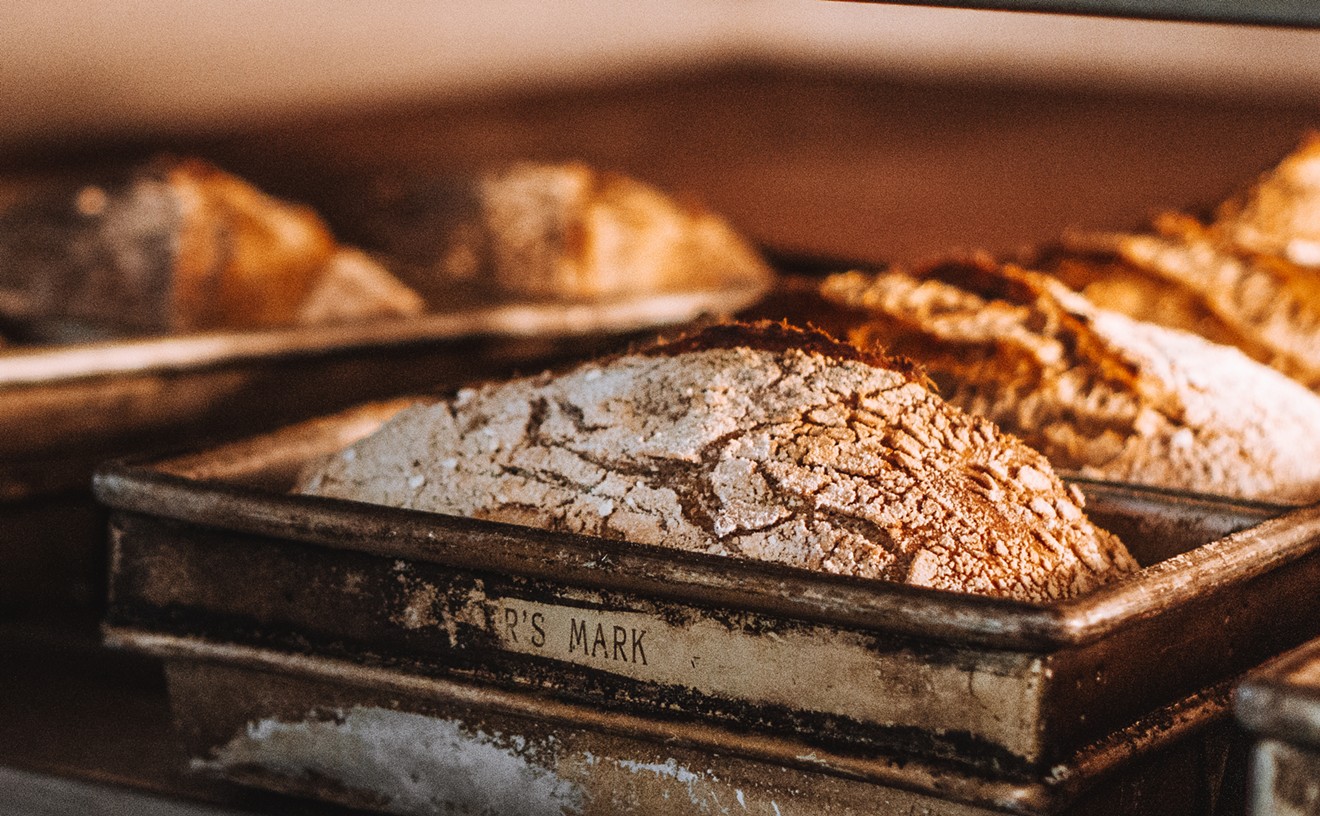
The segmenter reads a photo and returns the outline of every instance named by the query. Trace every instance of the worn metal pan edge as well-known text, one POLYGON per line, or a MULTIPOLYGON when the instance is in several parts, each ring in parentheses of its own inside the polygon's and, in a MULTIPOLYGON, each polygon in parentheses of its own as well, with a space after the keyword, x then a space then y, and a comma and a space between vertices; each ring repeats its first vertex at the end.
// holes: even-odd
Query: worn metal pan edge
POLYGON ((276 357, 323 355, 354 348, 379 347, 487 336, 518 338, 568 337, 608 331, 627 331, 686 322, 706 313, 731 313, 754 303, 764 292, 751 288, 655 294, 595 303, 515 303, 417 317, 318 326, 206 333, 36 349, 18 348, 0 353, 0 388, 155 371, 174 371, 276 357))
POLYGON ((1088 489, 1101 491, 1105 494, 1121 497, 1130 502, 1175 502, 1190 509, 1204 512, 1219 511, 1228 508, 1247 516, 1257 516, 1261 521, 1298 509, 1305 505, 1281 503, 1262 500, 1238 498, 1130 482, 1114 482, 1090 477, 1068 470, 1056 469, 1056 473, 1066 482, 1076 483, 1087 495, 1087 508, 1091 507, 1094 499, 1088 489))
POLYGON ((802 620, 1001 645, 1035 644, 1056 625, 1051 608, 981 596, 944 592, 845 576, 831 575, 764 562, 748 561, 480 520, 319 497, 279 494, 227 484, 201 483, 128 463, 105 464, 94 478, 94 491, 101 502, 117 509, 258 535, 276 537, 386 557, 412 559, 455 567, 549 579, 580 587, 634 592, 656 598, 789 616, 802 620))
POLYGON ((107 645, 160 657, 232 665, 289 676, 299 676, 430 699, 501 713, 733 755, 890 786, 969 804, 998 808, 1012 813, 1035 814, 1056 812, 1127 763, 1174 743, 1226 715, 1230 684, 1221 684, 1152 713, 1149 717, 1077 752, 1069 761, 1055 765, 1045 779, 1026 783, 982 778, 945 770, 910 758, 838 753, 777 736, 741 732, 698 722, 662 719, 612 712, 541 696, 446 679, 419 676, 320 657, 105 625, 102 630, 107 645))
POLYGON ((233 485, 192 480, 146 465, 117 462, 102 466, 93 482, 98 499, 114 508, 388 557, 412 558, 452 566, 553 579, 580 586, 632 591, 656 597, 781 614, 810 621, 974 642, 994 647, 1018 649, 1056 648, 1086 644, 1195 596, 1207 586, 1246 580, 1320 549, 1320 506, 1297 510, 1144 569, 1133 578, 1066 601, 1046 605, 946 592, 753 562, 437 514, 317 497, 288 495, 233 485), (474 538, 485 541, 487 546, 471 547, 474 538))
POLYGON ((1320 687, 1313 682, 1299 683, 1296 676, 1301 672, 1316 673, 1315 666, 1320 665, 1320 641, 1312 641, 1271 661, 1249 675, 1235 693, 1235 715, 1241 725, 1258 736, 1278 739, 1320 749, 1320 687))
POLYGON ((1222 585, 1249 580, 1320 549, 1320 505, 1298 509, 1145 568, 1133 578, 1100 588, 1083 596, 1063 601, 1053 607, 1061 613, 1059 636, 1075 643, 1090 642, 1123 626, 1154 615, 1161 610, 1190 600, 1203 585, 1222 585))

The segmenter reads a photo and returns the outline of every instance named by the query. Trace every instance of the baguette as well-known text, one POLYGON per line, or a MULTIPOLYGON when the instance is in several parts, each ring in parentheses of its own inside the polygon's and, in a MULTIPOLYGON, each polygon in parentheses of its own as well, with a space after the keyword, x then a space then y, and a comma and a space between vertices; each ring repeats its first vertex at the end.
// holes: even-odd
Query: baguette
POLYGON ((376 434, 308 469, 301 482, 301 492, 539 527, 943 589, 1035 601, 1064 598, 1118 578, 1137 567, 1122 543, 1084 517, 1081 493, 1064 487, 1044 457, 982 420, 942 402, 912 366, 782 324, 720 326, 639 352, 582 365, 573 370, 464 390, 454 400, 417 405, 398 414, 376 434))

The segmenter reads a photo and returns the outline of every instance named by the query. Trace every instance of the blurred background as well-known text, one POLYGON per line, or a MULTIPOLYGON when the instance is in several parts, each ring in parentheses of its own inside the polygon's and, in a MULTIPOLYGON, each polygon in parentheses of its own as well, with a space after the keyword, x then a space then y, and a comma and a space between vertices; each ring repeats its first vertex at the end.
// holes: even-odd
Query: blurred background
POLYGON ((956 248, 1008 249, 1049 238, 1068 226, 1130 226, 1166 207, 1193 207, 1215 200, 1271 163, 1320 121, 1320 31, 798 0, 489 0, 485 2, 312 0, 205 2, 198 0, 17 0, 0 8, 0 170, 22 174, 165 151, 202 153, 278 192, 325 206, 324 180, 344 168, 387 166, 450 171, 519 158, 580 159, 637 176, 717 208, 764 245, 791 253, 868 260, 909 260, 956 248))
POLYGON ((312 0, 205 2, 198 0, 16 0, 0 11, 0 169, 13 174, 62 170, 165 150, 205 155, 279 193, 327 207, 326 180, 345 168, 402 167, 448 172, 520 158, 580 159, 641 177, 721 211, 763 245, 789 253, 863 260, 913 260, 958 247, 1006 250, 1051 237, 1068 226, 1131 226, 1165 207, 1192 207, 1216 200, 1273 162, 1320 120, 1320 31, 800 0, 488 0, 478 3, 431 0, 312 0))
POLYGON ((198 0, 14 0, 0 10, 0 142, 12 147, 46 139, 166 130, 181 131, 230 127, 268 116, 289 117, 347 106, 465 97, 517 89, 594 85, 733 63, 768 63, 914 79, 983 82, 991 80, 1087 88, 1313 98, 1320 93, 1320 32, 794 0, 654 0, 624 4, 607 0, 488 0, 478 3, 437 0, 312 0, 205 2, 198 0))

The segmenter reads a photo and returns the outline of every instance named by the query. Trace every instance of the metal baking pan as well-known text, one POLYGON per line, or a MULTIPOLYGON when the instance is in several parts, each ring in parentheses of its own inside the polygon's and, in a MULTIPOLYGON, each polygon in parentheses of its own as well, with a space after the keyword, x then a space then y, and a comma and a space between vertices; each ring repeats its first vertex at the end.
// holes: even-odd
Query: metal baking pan
POLYGON ((90 478, 96 464, 111 457, 205 443, 259 432, 365 400, 410 393, 609 348, 627 334, 746 306, 758 293, 729 290, 653 296, 589 305, 501 305, 389 321, 258 331, 228 332, 38 348, 13 347, 0 351, 0 561, 0 609, 89 604, 104 595, 97 573, 103 569, 104 516, 89 497, 90 478))
POLYGON ((401 814, 574 814, 789 814, 971 816, 1011 813, 1081 816, 1210 816, 1241 813, 1240 748, 1222 714, 1227 694, 1222 686, 1153 715, 1055 767, 1044 782, 969 774, 902 756, 839 754, 796 740, 653 715, 621 714, 519 692, 306 655, 172 636, 135 633, 129 643, 164 658, 174 715, 193 771, 282 792, 401 814))
POLYGON ((529 692, 623 714, 653 714, 792 739, 838 753, 892 753, 1007 780, 1043 780, 1086 747, 1320 633, 1320 508, 1290 510, 1110 485, 1084 483, 1094 518, 1124 533, 1145 570, 1126 582, 1061 603, 1040 605, 950 593, 427 513, 285 493, 302 464, 371 432, 399 405, 367 407, 204 453, 153 462, 106 465, 95 479, 98 498, 113 508, 111 598, 106 630, 111 643, 141 644, 147 636, 239 645, 529 692))
POLYGON ((1248 677, 1237 692, 1236 714, 1240 723, 1254 735, 1256 742, 1252 750, 1250 789, 1251 813, 1255 816, 1310 816, 1320 813, 1320 641, 1314 641, 1274 661, 1248 677))

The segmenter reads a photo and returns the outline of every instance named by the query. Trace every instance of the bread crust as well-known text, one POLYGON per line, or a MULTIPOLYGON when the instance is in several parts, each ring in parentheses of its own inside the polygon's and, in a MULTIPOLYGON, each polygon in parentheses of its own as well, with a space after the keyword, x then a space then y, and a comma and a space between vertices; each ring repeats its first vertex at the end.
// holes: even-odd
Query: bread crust
POLYGON ((1163 325, 1195 332, 1213 341, 1231 345, 1315 389, 1320 389, 1320 133, 1309 134, 1297 149, 1253 185, 1219 206, 1209 222, 1181 213, 1165 213, 1156 219, 1149 233, 1125 234, 1075 232, 1064 235, 1061 248, 1042 253, 1042 266, 1100 306, 1163 325))
POLYGON ((1065 488, 1043 457, 995 428, 944 403, 904 363, 892 364, 821 335, 774 324, 712 329, 673 343, 551 374, 469 389, 451 401, 417 405, 399 415, 378 433, 308 470, 302 492, 489 519, 715 554, 769 560, 803 568, 1032 601, 1045 601, 1079 593, 1136 569, 1123 544, 1085 519, 1080 494, 1065 488))
POLYGON ((10 203, 0 214, 0 314, 19 322, 70 319, 113 333, 167 333, 229 328, 256 328, 419 313, 425 304, 368 256, 340 246, 320 218, 309 209, 271 197, 245 181, 198 159, 162 159, 94 183, 37 190, 10 203))
POLYGON ((914 357, 928 371, 947 399, 967 411, 987 417, 1046 455, 1057 466, 1098 478, 1251 499, 1305 503, 1320 499, 1320 447, 1313 430, 1320 425, 1320 397, 1229 347, 1216 345, 1187 333, 1139 321, 1097 307, 1050 277, 979 256, 936 264, 912 274, 896 271, 872 275, 849 272, 825 281, 821 293, 851 317, 850 340, 914 357))
POLYGON ((692 290, 769 289, 773 273, 757 251, 720 216, 635 179, 577 162, 556 163, 521 161, 468 174, 414 172, 350 177, 344 186, 361 191, 361 195, 327 197, 324 204, 345 236, 386 260, 394 272, 433 303, 450 305, 493 300, 588 301, 692 290))

